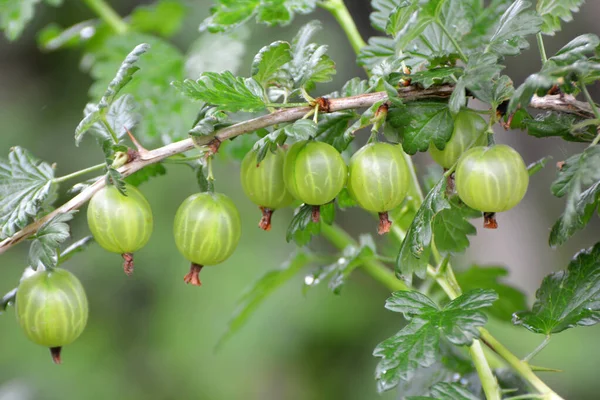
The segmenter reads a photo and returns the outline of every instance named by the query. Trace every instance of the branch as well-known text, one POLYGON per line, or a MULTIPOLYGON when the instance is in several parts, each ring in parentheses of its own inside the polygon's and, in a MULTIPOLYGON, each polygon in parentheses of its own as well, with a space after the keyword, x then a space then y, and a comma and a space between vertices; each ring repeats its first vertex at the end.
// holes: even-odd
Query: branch
MULTIPOLYGON (((297 107, 284 109, 221 129, 212 135, 193 139, 186 139, 140 154, 140 157, 118 169, 124 178, 149 165, 159 162, 168 157, 193 149, 195 145, 200 146, 207 145, 215 138, 222 141, 263 128, 282 123, 298 120, 311 111, 312 107, 297 107)), ((105 179, 102 177, 69 201, 42 218, 33 222, 12 236, 0 242, 0 254, 37 232, 44 223, 58 214, 64 213, 77 209, 90 200, 93 195, 105 185, 105 179)), ((571 96, 556 96, 533 97, 530 107, 535 108, 556 111, 578 115, 587 118, 593 118, 593 114, 588 104, 576 100, 571 96)), ((342 98, 323 99, 320 112, 325 113, 370 107, 376 102, 387 99, 387 92, 377 92, 342 98)), ((454 88, 450 84, 426 89, 415 87, 403 87, 399 89, 399 97, 406 101, 436 98, 441 99, 450 97, 454 88)))

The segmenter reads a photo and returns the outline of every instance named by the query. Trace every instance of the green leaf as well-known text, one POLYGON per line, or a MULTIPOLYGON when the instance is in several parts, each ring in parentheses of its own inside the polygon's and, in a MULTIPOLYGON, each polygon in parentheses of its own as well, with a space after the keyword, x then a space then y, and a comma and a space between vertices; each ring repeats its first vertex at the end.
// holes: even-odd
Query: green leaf
POLYGON ((584 0, 537 0, 537 12, 543 19, 543 23, 541 28, 543 33, 550 35, 554 35, 554 32, 561 30, 561 20, 565 22, 570 22, 573 18, 571 12, 579 12, 579 8, 584 2, 584 0))
POLYGON ((347 146, 347 141, 344 137, 344 133, 349 129, 350 123, 352 120, 359 117, 352 109, 347 111, 337 112, 320 115, 316 135, 320 140, 333 146, 340 152, 344 150, 347 146))
POLYGON ((186 14, 186 7, 178 1, 166 0, 162 0, 154 4, 145 6, 140 6, 136 7, 130 17, 130 28, 136 31, 154 33, 164 37, 170 37, 177 33, 180 29, 184 18, 186 14))
POLYGON ((43 28, 38 35, 37 41, 39 46, 46 51, 54 51, 63 48, 73 47, 78 45, 87 38, 86 34, 92 29, 96 29, 97 21, 91 20, 87 20, 76 24, 68 28, 64 29, 53 23, 43 28))
POLYGON ((517 0, 504 12, 495 28, 495 29, 489 40, 486 48, 486 52, 491 51, 499 55, 514 55, 519 54, 521 50, 527 48, 529 45, 525 37, 539 32, 542 24, 542 20, 534 10, 528 9, 532 3, 526 0, 517 0))
POLYGON ((391 14, 400 4, 405 2, 402 0, 373 0, 371 4, 373 11, 370 15, 370 20, 373 27, 383 32, 386 32, 386 28, 391 14))
POLYGON ((125 178, 125 182, 133 186, 138 186, 146 182, 151 178, 166 175, 167 171, 163 164, 159 163, 155 163, 147 166, 140 170, 125 178))
POLYGON ((36 270, 55 267, 58 263, 59 259, 59 247, 61 243, 68 239, 70 235, 68 221, 72 220, 74 212, 70 212, 58 214, 44 223, 35 234, 30 237, 31 243, 29 251, 29 259, 30 265, 36 269, 36 270))
POLYGON ((292 60, 291 47, 289 43, 281 41, 277 41, 267 46, 263 47, 255 57, 252 64, 251 71, 252 77, 260 84, 264 87, 266 87, 273 82, 277 81, 279 71, 284 65, 292 60))
POLYGON ((90 244, 94 242, 93 236, 87 236, 73 243, 65 249, 63 251, 59 252, 58 265, 60 265, 69 260, 72 256, 85 250, 90 244))
POLYGON ((593 146, 587 148, 584 152, 570 157, 564 163, 551 187, 552 193, 558 197, 566 196, 566 203, 565 210, 559 221, 559 227, 553 228, 550 239, 550 245, 555 246, 564 243, 572 233, 586 225, 597 202, 597 188, 600 181, 600 146, 593 146))
POLYGON ((46 209, 55 199, 56 186, 53 182, 54 176, 54 170, 49 164, 38 159, 25 149, 20 147, 13 147, 7 160, 0 159, 0 223, 1 229, 0 236, 4 238, 11 236, 31 222, 41 212, 46 209))
POLYGON ((0 315, 1 315, 7 310, 8 306, 10 306, 14 304, 17 292, 17 288, 14 288, 3 296, 0 300, 0 315))
POLYGON ((567 141, 574 142, 590 142, 594 139, 596 135, 594 127, 589 126, 582 129, 577 129, 576 125, 585 120, 572 114, 561 113, 549 111, 550 112, 537 114, 535 118, 527 118, 523 120, 523 127, 526 128, 529 135, 540 138, 551 137, 560 137, 567 141))
POLYGON ((286 235, 286 241, 289 242, 294 240, 298 247, 302 247, 309 243, 311 237, 320 233, 320 222, 314 222, 312 218, 313 206, 309 205, 303 204, 296 212, 289 225, 286 235))
MULTIPOLYGON (((458 383, 440 382, 433 386, 430 391, 431 395, 434 396, 433 398, 441 400, 478 400, 479 398, 474 395, 466 388, 462 386, 458 383)), ((406 400, 415 400, 416 398, 411 397, 406 400)))
POLYGON ((225 112, 216 107, 204 106, 198 114, 196 124, 188 133, 193 136, 207 136, 213 134, 217 130, 225 126, 228 116, 225 112))
POLYGON ((187 79, 183 82, 179 81, 174 81, 172 85, 190 98, 203 101, 209 104, 216 106, 219 110, 235 112, 240 111, 248 111, 246 112, 259 111, 265 109, 265 104, 262 97, 262 87, 254 80, 235 77, 229 70, 221 73, 207 72, 203 74, 197 81, 187 79))
POLYGON ((227 330, 220 338, 217 347, 219 347, 223 344, 242 328, 243 326, 270 294, 290 280, 297 274, 307 265, 313 262, 314 256, 304 250, 297 249, 290 257, 280 268, 266 273, 247 290, 237 302, 237 310, 229 322, 227 330))
POLYGON ((358 206, 357 202, 353 199, 349 192, 347 188, 343 188, 341 192, 337 196, 336 200, 338 207, 342 210, 353 207, 357 207, 358 206))
POLYGON ((446 184, 446 178, 442 177, 425 198, 408 229, 400 248, 396 263, 396 274, 410 280, 413 273, 422 278, 425 276, 431 250, 431 242, 433 235, 433 225, 434 217, 444 209, 449 209, 451 206, 445 196, 446 184))
POLYGON ((401 79, 409 79, 412 85, 416 84, 426 89, 435 85, 441 85, 450 83, 454 83, 454 77, 458 77, 462 74, 463 70, 462 68, 454 67, 441 67, 439 68, 435 68, 428 70, 415 72, 410 74, 398 73, 391 73, 389 79, 390 84, 397 85, 401 79))
POLYGON ((530 177, 531 176, 542 170, 546 165, 548 161, 549 161, 553 158, 549 156, 546 156, 539 160, 532 163, 527 166, 527 170, 530 177))
POLYGON ((395 47, 395 43, 393 39, 388 37, 375 37, 377 36, 369 38, 367 46, 361 48, 360 52, 357 59, 358 64, 372 69, 376 66, 381 64, 381 63, 389 60, 396 55, 395 47))
POLYGON ((522 325, 530 331, 548 335, 578 326, 590 326, 600 322, 600 244, 597 244, 592 248, 578 253, 565 270, 553 273, 545 277, 540 288, 536 291, 536 300, 531 311, 523 311, 515 314, 513 321, 516 325, 522 325))
POLYGON ((578 36, 572 40, 566 45, 561 48, 555 55, 549 59, 559 65, 568 65, 574 63, 575 61, 587 59, 586 54, 593 54, 596 49, 600 44, 600 38, 594 34, 585 34, 578 36))
POLYGON ((208 30, 211 32, 220 32, 231 29, 244 23, 255 15, 257 22, 269 25, 286 25, 290 23, 296 13, 301 14, 306 14, 312 12, 316 6, 316 0, 217 0, 216 5, 211 8, 211 16, 206 19, 200 26, 200 30, 208 30))
POLYGON ((386 302, 385 307, 390 310, 402 313, 409 322, 401 331, 379 344, 375 349, 373 354, 381 359, 376 370, 376 376, 379 392, 385 391, 397 386, 401 380, 410 381, 415 375, 415 371, 421 367, 429 367, 435 362, 440 350, 440 340, 445 339, 455 345, 470 345, 479 335, 478 329, 486 323, 487 317, 480 309, 491 306, 498 296, 491 290, 478 289, 461 295, 441 308, 425 295, 416 291, 402 291, 394 292, 386 302))
POLYGON ((428 150, 431 143, 440 148, 444 148, 452 134, 454 126, 453 118, 448 106, 445 102, 427 101, 416 101, 405 104, 403 107, 392 107, 388 113, 388 121, 396 130, 398 136, 397 141, 401 142, 406 153, 413 155, 419 151, 424 152, 428 150))
POLYGON ((450 201, 450 208, 442 209, 433 219, 432 225, 433 237, 436 247, 442 255, 460 253, 466 250, 470 244, 468 236, 476 234, 476 229, 468 220, 468 219, 481 217, 481 212, 471 209, 467 206, 457 201, 450 201))
MULTIPOLYGON (((19 38, 28 23, 33 19, 35 6, 41 1, 39 0, 0 0, 0 29, 4 30, 8 40, 13 41, 19 38)), ((62 2, 62 0, 46 0, 45 2, 53 6, 59 6, 62 2)))
POLYGON ((359 236, 359 246, 350 245, 343 249, 339 258, 333 263, 325 266, 321 266, 305 277, 304 284, 305 291, 309 288, 314 287, 329 278, 329 283, 328 287, 332 290, 334 294, 340 294, 342 288, 353 271, 362 264, 365 260, 374 256, 376 250, 374 241, 371 235, 367 234, 359 236))
POLYGON ((284 131, 287 136, 295 141, 307 140, 316 136, 317 132, 317 124, 313 120, 307 119, 300 119, 291 124, 285 126, 284 131))
POLYGON ((527 306, 527 298, 523 292, 499 280, 508 275, 508 270, 499 266, 486 266, 472 265, 467 270, 456 273, 456 278, 461 288, 465 291, 473 290, 478 288, 485 289, 490 289, 497 293, 499 298, 488 310, 490 315, 495 317, 501 320, 510 322, 514 312, 523 309, 527 306))

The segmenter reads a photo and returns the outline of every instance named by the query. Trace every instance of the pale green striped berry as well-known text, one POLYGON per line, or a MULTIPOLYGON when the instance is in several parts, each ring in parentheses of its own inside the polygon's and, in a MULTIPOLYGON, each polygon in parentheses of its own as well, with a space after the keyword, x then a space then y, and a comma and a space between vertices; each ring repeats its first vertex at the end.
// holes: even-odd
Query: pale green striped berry
POLYGON ((489 147, 475 147, 464 153, 459 160, 455 172, 455 186, 461 200, 471 208, 485 212, 501 212, 509 210, 518 204, 524 197, 528 188, 529 178, 527 168, 520 154, 508 145, 499 144, 489 147))
POLYGON ((483 118, 473 111, 468 109, 462 109, 456 116, 454 120, 454 127, 452 135, 450 139, 443 150, 439 150, 434 144, 430 144, 429 152, 433 160, 441 166, 448 169, 452 167, 458 160, 462 154, 470 148, 476 146, 483 146, 487 144, 487 136, 483 133, 487 126, 486 122, 483 118))
POLYGON ((153 230, 153 219, 151 207, 141 192, 133 186, 126 184, 126 196, 122 195, 114 186, 106 186, 98 191, 92 198, 88 207, 87 216, 88 224, 91 232, 98 244, 107 251, 122 254, 125 260, 124 269, 129 276, 133 271, 133 263, 132 254, 143 247, 149 240, 153 230))
POLYGON ((72 343, 80 336, 86 325, 88 317, 88 301, 83 287, 79 280, 71 273, 63 269, 55 268, 55 269, 37 272, 21 281, 16 296, 16 315, 19 324, 28 338, 35 343, 50 348, 55 362, 60 364, 60 351, 61 347, 72 343))
POLYGON ((284 179, 286 187, 295 198, 309 205, 319 206, 331 202, 340 192, 346 183, 347 177, 347 166, 338 151, 332 146, 324 142, 312 141, 301 141, 294 144, 288 149, 284 164, 284 179))
POLYGON ((268 151, 264 159, 259 164, 257 161, 257 151, 252 151, 248 152, 242 161, 240 174, 242 187, 245 193, 252 202, 260 207, 263 213, 263 217, 258 225, 265 230, 270 230, 270 225, 271 215, 273 211, 287 206, 291 204, 294 199, 287 189, 284 182, 283 174, 285 155, 285 151, 278 147, 275 152, 268 151))
POLYGON ((202 266, 216 265, 221 263, 231 256, 238 244, 241 233, 241 222, 239 213, 235 205, 230 198, 223 194, 206 192, 192 195, 181 204, 175 215, 174 228, 174 236, 176 245, 181 254, 193 264, 189 274, 185 278, 185 282, 200 285, 198 274, 202 266))

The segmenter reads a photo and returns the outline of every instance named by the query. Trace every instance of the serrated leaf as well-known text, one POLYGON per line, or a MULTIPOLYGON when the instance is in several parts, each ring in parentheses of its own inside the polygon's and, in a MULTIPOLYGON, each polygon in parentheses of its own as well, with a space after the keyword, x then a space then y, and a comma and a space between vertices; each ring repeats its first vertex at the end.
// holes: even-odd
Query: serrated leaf
MULTIPOLYGON (((300 247, 304 246, 309 243, 311 237, 320 233, 321 227, 320 222, 314 222, 312 218, 313 210, 313 206, 305 204, 303 204, 296 212, 289 225, 286 234, 286 241, 289 242, 293 240, 300 247)), ((327 204, 320 207, 323 208, 327 208, 327 204)), ((325 210, 325 214, 327 214, 327 210, 325 210)), ((332 207, 333 203, 331 203, 332 207)))
POLYGON ((390 15, 400 4, 404 2, 403 0, 373 0, 371 4, 373 11, 370 16, 371 25, 375 28, 385 33, 390 16, 390 15))
POLYGON ((472 218, 477 218, 481 216, 481 212, 474 210, 463 204, 456 201, 450 201, 450 208, 444 209, 437 213, 433 219, 432 224, 433 239, 438 250, 443 255, 460 253, 466 250, 470 244, 468 236, 476 234, 476 229, 468 220, 472 218))
POLYGON ((597 187, 600 182, 600 146, 593 146, 587 148, 583 153, 577 154, 567 159, 558 173, 558 177, 551 186, 552 193, 558 197, 566 196, 566 203, 565 210, 559 221, 559 226, 552 229, 550 244, 554 246, 564 243, 570 235, 587 224, 597 201, 597 187))
POLYGON ((236 27, 244 23, 254 16, 258 22, 270 25, 286 25, 291 22, 295 14, 304 14, 312 12, 316 6, 316 0, 217 0, 216 4, 211 9, 211 16, 206 19, 200 26, 200 30, 207 30, 211 32, 222 32, 236 27))
POLYGON ((378 37, 376 36, 369 38, 367 45, 360 49, 360 52, 357 59, 358 64, 372 69, 383 62, 388 60, 396 55, 395 48, 395 43, 393 39, 389 37, 378 37))
POLYGON ((434 217, 444 209, 449 209, 451 206, 445 196, 446 184, 446 178, 442 177, 434 187, 429 192, 414 217, 408 229, 400 248, 396 263, 396 275, 401 276, 408 280, 412 279, 413 273, 422 278, 425 276, 426 269, 429 262, 429 258, 431 251, 431 243, 433 235, 433 223, 434 217))
POLYGON ((541 28, 543 33, 550 35, 552 35, 561 29, 561 20, 565 22, 570 22, 572 19, 572 12, 578 12, 580 7, 584 2, 584 0, 537 0, 537 12, 543 19, 543 23, 541 28))
MULTIPOLYGON (((457 383, 440 382, 436 384, 431 388, 430 392, 432 396, 436 399, 443 400, 478 400, 479 398, 471 393, 468 389, 464 387, 457 383)), ((408 400, 414 400, 409 398, 408 400)))
POLYGON ((600 38, 594 34, 585 34, 578 36, 564 46, 553 56, 549 59, 559 65, 567 65, 579 60, 586 59, 586 54, 592 54, 600 44, 600 38))
POLYGON ((333 263, 325 266, 321 266, 305 277, 304 284, 304 289, 314 287, 329 278, 328 288, 335 294, 340 294, 342 288, 353 271, 362 264, 365 260, 374 256, 376 250, 373 238, 369 234, 360 236, 358 246, 350 245, 343 249, 338 259, 333 263))
POLYGON ((237 332, 239 331, 267 297, 277 289, 295 276, 300 270, 313 261, 313 256, 304 250, 298 249, 291 255, 289 259, 285 262, 277 269, 266 273, 259 279, 248 289, 237 302, 237 309, 234 314, 228 325, 227 331, 223 334, 219 340, 217 347, 221 346, 237 332))
POLYGON ((479 288, 486 289, 490 289, 497 293, 499 298, 488 310, 489 314, 501 320, 510 322, 513 314, 515 311, 524 309, 527 305, 527 298, 523 292, 507 284, 501 282, 500 279, 508 275, 508 270, 499 266, 486 266, 472 265, 467 270, 456 273, 456 278, 461 288, 465 291, 473 290, 479 288))
POLYGON ((434 85, 441 85, 449 83, 454 83, 454 78, 459 78, 463 71, 463 68, 453 67, 441 67, 423 71, 419 71, 410 74, 398 73, 392 73, 389 77, 389 82, 394 85, 398 84, 401 79, 409 79, 412 85, 416 84, 426 89, 434 85))
POLYGON ((58 262, 58 266, 69 260, 73 256, 85 250, 90 244, 94 242, 93 236, 87 236, 73 243, 65 249, 59 253, 58 262))
POLYGON ((408 103, 401 107, 392 107, 388 113, 388 121, 396 130, 398 136, 396 140, 401 142, 405 152, 413 156, 417 151, 426 152, 432 142, 437 148, 444 148, 451 136, 454 128, 454 123, 452 115, 447 104, 443 102, 429 101, 417 101, 408 103))
POLYGON ((479 289, 461 295, 441 308, 425 295, 416 291, 404 291, 394 292, 386 302, 386 308, 396 312, 402 313, 409 322, 401 331, 379 344, 374 351, 374 355, 381 358, 376 370, 376 376, 379 392, 389 390, 397 385, 401 380, 408 381, 413 378, 416 370, 421 367, 429 367, 435 362, 440 350, 440 340, 445 339, 456 345, 468 345, 480 335, 478 329, 486 323, 487 319, 481 309, 492 305, 498 296, 492 291, 479 289))
POLYGON ((121 174, 119 171, 111 167, 109 167, 105 176, 106 181, 106 185, 113 185, 122 195, 126 196, 126 188, 125 183, 121 174))
POLYGON ((346 111, 325 114, 319 117, 316 136, 322 141, 331 145, 341 152, 347 147, 347 141, 344 137, 344 133, 349 129, 350 123, 353 119, 359 117, 355 112, 350 110, 346 111))
POLYGON ((517 0, 505 11, 498 22, 493 33, 490 38, 485 51, 490 51, 500 55, 514 55, 519 54, 521 50, 529 46, 525 38, 527 35, 534 34, 541 30, 542 20, 534 10, 529 9, 531 3, 526 0, 517 0))
POLYGON ((307 140, 316 136, 317 132, 317 124, 313 120, 307 119, 300 119, 291 124, 285 126, 284 131, 287 136, 295 141, 307 140))
POLYGON ((183 81, 175 81, 171 84, 184 94, 193 99, 202 101, 215 106, 220 110, 233 112, 242 111, 252 112, 265 109, 265 104, 262 95, 262 89, 255 80, 236 77, 228 71, 220 73, 206 72, 196 81, 187 79, 183 81))
POLYGON ((550 111, 546 113, 540 113, 534 118, 527 118, 523 120, 523 126, 527 131, 529 135, 540 138, 551 137, 560 137, 567 141, 576 142, 591 142, 596 136, 595 130, 592 126, 581 129, 576 129, 576 125, 585 120, 572 114, 560 113, 550 111))
POLYGON ((540 287, 536 292, 536 300, 531 311, 522 311, 514 314, 513 322, 517 325, 522 325, 530 331, 548 335, 561 332, 567 329, 579 326, 590 326, 600 322, 600 244, 597 244, 592 248, 578 253, 565 270, 553 273, 545 277, 540 287))
POLYGON ((278 77, 278 72, 284 65, 292 60, 291 47, 289 43, 281 41, 277 41, 264 47, 258 52, 253 61, 251 68, 251 75, 256 81, 264 87, 266 87, 278 77))
POLYGON ((70 237, 70 230, 67 222, 72 220, 74 212, 67 212, 58 214, 43 224, 35 234, 30 237, 32 241, 30 245, 29 254, 29 261, 31 266, 37 270, 42 269, 55 267, 58 263, 59 258, 59 254, 58 250, 61 243, 70 237))
POLYGON ((136 7, 130 16, 130 26, 134 31, 143 32, 155 33, 164 37, 170 37, 179 31, 186 13, 186 8, 180 1, 162 0, 154 4, 150 5, 136 7))
POLYGON ((192 136, 206 136, 210 135, 222 127, 224 127, 228 117, 227 113, 221 110, 217 107, 203 106, 197 115, 195 126, 187 133, 192 136))
POLYGON ((53 182, 54 176, 54 170, 49 164, 38 159, 27 150, 21 147, 13 147, 7 160, 0 159, 0 215, 1 237, 9 237, 32 221, 54 198, 56 186, 53 182))

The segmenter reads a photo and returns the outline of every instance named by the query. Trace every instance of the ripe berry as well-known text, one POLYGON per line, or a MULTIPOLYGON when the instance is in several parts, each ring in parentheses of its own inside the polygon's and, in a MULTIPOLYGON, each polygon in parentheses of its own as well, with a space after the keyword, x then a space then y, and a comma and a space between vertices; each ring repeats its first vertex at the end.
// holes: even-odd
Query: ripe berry
POLYGON ((410 174, 402 150, 399 146, 386 143, 372 143, 363 147, 352 156, 349 165, 349 176, 347 186, 350 194, 361 207, 367 210, 379 213, 380 221, 378 234, 388 233, 391 226, 387 212, 399 206, 404 200, 407 194, 410 183, 410 174))
POLYGON ((346 183, 347 177, 347 166, 338 151, 332 146, 324 142, 312 141, 301 141, 292 145, 288 150, 284 164, 284 182, 289 192, 297 199, 309 205, 315 206, 313 217, 316 223, 319 219, 319 206, 330 202, 335 199, 346 183))
POLYGON ((271 215, 276 210, 290 205, 293 200, 292 196, 285 187, 283 172, 285 153, 283 149, 278 147, 275 152, 268 151, 264 159, 259 164, 257 161, 257 151, 249 151, 244 158, 241 165, 241 182, 243 190, 253 203, 259 206, 263 214, 259 227, 265 230, 270 230, 271 226, 271 215))
POLYGON ((17 321, 29 339, 38 344, 50 348, 53 360, 58 365, 61 361, 60 356, 61 348, 75 341, 82 333, 86 325, 88 317, 88 301, 83 287, 79 280, 71 273, 63 269, 56 268, 51 270, 39 271, 21 281, 16 296, 16 311, 17 321))
POLYGON ((92 198, 88 206, 87 217, 89 227, 95 239, 105 250, 116 253, 121 254, 124 260, 124 270, 127 275, 133 274, 133 253, 140 249, 148 242, 153 230, 153 220, 152 211, 149 204, 141 192, 133 186, 126 184, 126 190, 127 196, 122 195, 115 186, 106 186, 98 191, 92 198))
POLYGON ((184 277, 184 281, 197 286, 201 285, 198 274, 203 266, 219 264, 227 259, 234 251, 240 239, 241 229, 240 215, 234 203, 225 194, 205 192, 189 196, 180 206, 176 214, 174 224, 174 236, 177 248, 184 257, 191 262, 190 272, 184 277))
POLYGON ((527 168, 520 154, 508 145, 499 144, 489 147, 475 147, 464 153, 459 160, 455 173, 455 183, 457 192, 462 201, 470 207, 487 213, 491 213, 507 211, 515 206, 522 200, 526 193, 529 180, 527 168))

